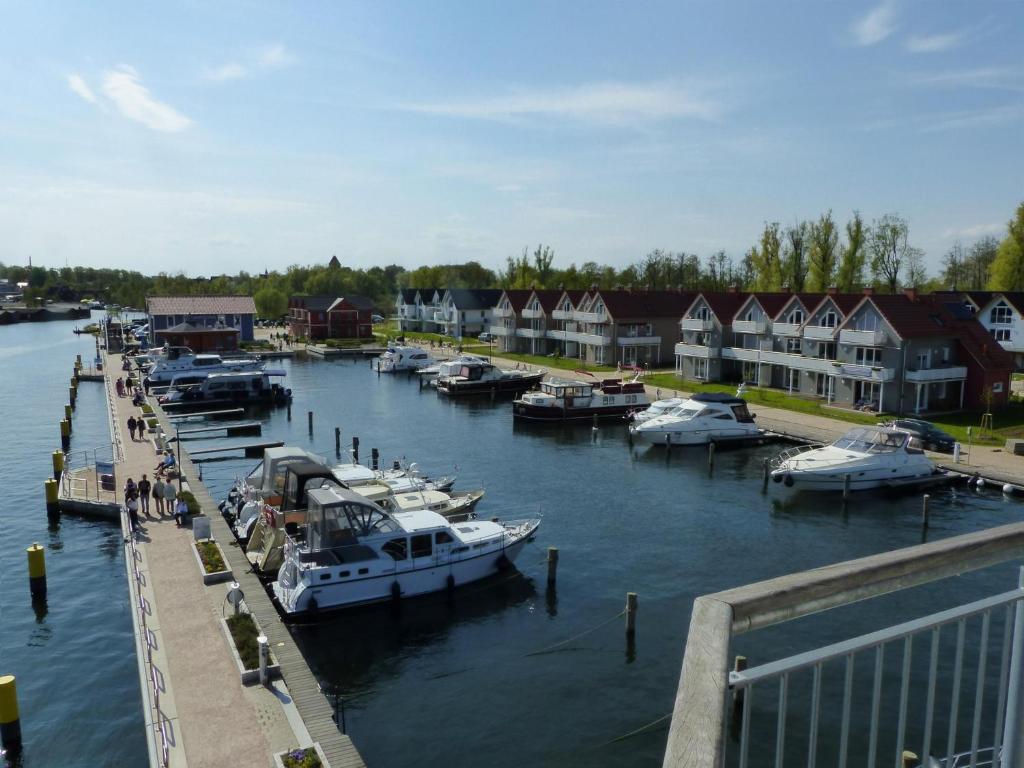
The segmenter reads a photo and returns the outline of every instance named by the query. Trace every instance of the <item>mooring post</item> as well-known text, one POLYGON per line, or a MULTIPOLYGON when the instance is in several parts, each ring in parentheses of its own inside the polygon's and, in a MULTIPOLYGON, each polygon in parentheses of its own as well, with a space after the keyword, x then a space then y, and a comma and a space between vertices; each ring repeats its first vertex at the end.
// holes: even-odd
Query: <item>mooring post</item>
POLYGON ((549 586, 553 586, 556 582, 559 551, 557 547, 548 547, 547 552, 547 582, 549 586))
POLYGON ((848 473, 844 475, 843 484, 843 488, 842 499, 847 500, 850 493, 851 479, 851 475, 848 473))
POLYGON ((16 678, 12 675, 0 676, 0 746, 10 756, 18 755, 22 748, 20 721, 16 687, 16 678))
POLYGON ((762 493, 767 492, 768 485, 770 473, 769 463, 769 458, 765 457, 763 460, 762 493))
POLYGON ((352 454, 354 463, 359 463, 359 439, 357 436, 353 436, 352 441, 352 454))
MULTIPOLYGON (((733 690, 732 713, 732 719, 734 724, 738 724, 741 720, 744 706, 745 696, 745 689, 738 688, 733 690)), ((733 672, 741 672, 747 669, 748 665, 747 657, 738 654, 734 659, 733 672)))
POLYGON ((269 678, 268 674, 269 648, 268 638, 261 633, 257 638, 259 657, 259 678, 261 685, 267 686, 269 678))
POLYGON ((626 596, 626 633, 627 637, 631 637, 635 636, 636 628, 636 617, 638 606, 637 592, 628 592, 626 596))
POLYGON ((709 476, 713 474, 714 468, 716 445, 715 440, 710 440, 708 446, 708 470, 709 476))
POLYGON ((73 417, 72 410, 72 406, 69 404, 64 406, 65 418, 69 423, 69 426, 72 422, 73 417))
POLYGON ((672 442, 671 433, 667 433, 665 439, 666 454, 667 456, 671 454, 672 442))
POLYGON ((371 448, 371 466, 372 470, 377 471, 379 467, 379 453, 378 449, 374 447, 375 448, 371 448))
POLYGON ((307 413, 308 425, 308 429, 309 435, 313 435, 313 411, 308 411, 307 413))
POLYGON ((76 387, 72 385, 73 386, 69 386, 69 404, 74 408, 76 404, 76 396, 77 394, 76 387))
POLYGON ((922 526, 926 529, 929 525, 929 519, 930 515, 929 510, 930 494, 924 494, 922 498, 922 526))
POLYGON ((57 450, 52 453, 52 461, 53 477, 54 481, 59 481, 63 471, 65 459, 65 455, 61 450, 57 450))
POLYGON ((28 569, 30 592, 33 599, 45 599, 47 590, 45 551, 41 544, 35 543, 27 548, 28 569))
POLYGON ((592 424, 592 429, 595 431, 599 430, 598 429, 598 416, 596 413, 593 415, 592 424))
POLYGON ((48 514, 56 513, 59 509, 59 485, 57 479, 47 479, 44 483, 46 506, 48 514))
POLYGON ((335 441, 336 455, 340 455, 341 450, 340 448, 341 432, 340 427, 335 427, 334 434, 335 432, 335 441))
POLYGON ((70 447, 70 438, 71 434, 70 423, 65 419, 60 421, 60 430, 62 451, 63 449, 66 453, 70 447))
POLYGON ((287 404, 287 421, 290 422, 292 418, 291 400, 289 398, 289 400, 287 404))

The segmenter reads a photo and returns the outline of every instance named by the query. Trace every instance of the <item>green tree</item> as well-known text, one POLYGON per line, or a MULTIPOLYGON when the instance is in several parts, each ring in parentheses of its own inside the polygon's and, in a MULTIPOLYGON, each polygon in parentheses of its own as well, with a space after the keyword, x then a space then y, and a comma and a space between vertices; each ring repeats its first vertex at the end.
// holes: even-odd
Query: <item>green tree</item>
POLYGON ((991 276, 989 282, 990 290, 1009 291, 1019 291, 1024 290, 1024 202, 1018 206, 1014 217, 1008 224, 1008 233, 999 245, 995 258, 991 266, 991 276))
POLYGON ((908 240, 909 230, 906 220, 895 214, 886 214, 874 223, 867 239, 871 256, 871 268, 873 280, 886 284, 889 294, 895 294, 899 285, 899 278, 911 247, 908 240))
POLYGON ((807 236, 808 226, 806 222, 799 222, 786 229, 784 239, 784 256, 782 260, 782 285, 788 285, 793 291, 802 292, 805 286, 808 271, 807 252, 807 236))
POLYGON ((253 296, 259 316, 263 318, 276 319, 282 316, 286 313, 288 306, 288 296, 281 291, 269 285, 266 285, 258 290, 253 296))
POLYGON ((752 289, 756 291, 776 291, 780 289, 782 284, 782 271, 780 226, 778 222, 766 223, 759 244, 749 251, 753 282, 752 289))
POLYGON ((830 210, 809 225, 809 235, 808 274, 807 289, 814 292, 824 292, 832 285, 836 275, 837 264, 838 232, 830 210))
POLYGON ((842 255, 836 277, 837 287, 841 292, 850 293, 860 288, 863 282, 863 273, 866 260, 866 249, 865 245, 866 235, 862 219, 858 211, 854 211, 853 217, 846 225, 847 242, 842 250, 842 255))

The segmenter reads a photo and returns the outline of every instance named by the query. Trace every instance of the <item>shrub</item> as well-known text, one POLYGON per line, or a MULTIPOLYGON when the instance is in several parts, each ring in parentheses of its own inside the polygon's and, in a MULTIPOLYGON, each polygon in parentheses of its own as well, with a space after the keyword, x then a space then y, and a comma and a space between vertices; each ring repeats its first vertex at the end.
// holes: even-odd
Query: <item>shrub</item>
POLYGON ((216 545, 213 541, 197 541, 195 545, 199 554, 205 570, 207 574, 221 572, 228 569, 216 545))
POLYGON ((250 614, 246 613, 241 613, 236 616, 231 616, 226 619, 228 626, 243 665, 246 670, 259 669, 259 655, 257 639, 258 631, 255 623, 250 614))
POLYGON ((194 495, 189 491, 182 490, 180 493, 181 497, 185 499, 188 509, 190 515, 196 515, 201 514, 201 507, 194 495))
POLYGON ((287 768, 321 768, 322 764, 316 751, 313 747, 291 750, 281 757, 283 765, 287 768))
POLYGON ((148 416, 153 414, 153 407, 148 404, 143 404, 141 407, 142 413, 148 416))
POLYGON ((151 418, 146 420, 147 426, 151 429, 155 429, 159 421, 155 418, 151 418))

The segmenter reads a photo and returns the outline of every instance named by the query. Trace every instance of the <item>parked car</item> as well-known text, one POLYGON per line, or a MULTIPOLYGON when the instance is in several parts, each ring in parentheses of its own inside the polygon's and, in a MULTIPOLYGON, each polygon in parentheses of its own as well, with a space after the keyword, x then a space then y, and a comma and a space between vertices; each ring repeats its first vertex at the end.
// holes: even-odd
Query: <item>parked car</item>
POLYGON ((374 314, 370 317, 373 324, 383 323, 385 319, 384 317, 378 314, 374 314))
POLYGON ((898 419, 887 423, 887 425, 896 429, 913 435, 919 438, 925 449, 946 453, 952 453, 954 449, 955 438, 927 421, 916 419, 898 419))
POLYGON ((478 335, 478 340, 483 343, 492 343, 495 339, 492 333, 487 332, 483 332, 478 335))

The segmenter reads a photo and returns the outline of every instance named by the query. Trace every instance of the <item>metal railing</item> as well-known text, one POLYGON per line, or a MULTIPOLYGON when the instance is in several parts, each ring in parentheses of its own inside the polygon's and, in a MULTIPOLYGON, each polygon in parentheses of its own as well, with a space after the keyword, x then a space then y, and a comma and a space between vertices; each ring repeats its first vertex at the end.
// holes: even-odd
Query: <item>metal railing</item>
POLYGON ((925 763, 938 737, 946 763, 977 765, 984 748, 994 748, 987 759, 1000 761, 1000 747, 1009 754, 1003 765, 1024 765, 1017 753, 1024 715, 1024 591, 1020 588, 893 627, 731 674, 731 644, 736 636, 837 607, 915 587, 1024 557, 1024 523, 1017 523, 789 575, 695 599, 663 765, 670 767, 719 768, 726 763, 730 726, 727 708, 735 693, 742 704, 738 712, 739 750, 734 762, 744 768, 752 763, 777 765, 819 762, 818 745, 827 742, 834 753, 820 763, 844 767, 852 739, 850 696, 869 701, 868 728, 857 731, 857 749, 867 751, 866 765, 881 764, 881 744, 893 746, 894 758, 883 762, 899 765, 912 717, 925 763), (960 724, 961 689, 965 679, 964 662, 968 623, 976 624, 978 656, 973 664, 975 688, 969 728, 960 724), (887 645, 901 646, 897 686, 886 686, 887 697, 882 698, 886 651, 887 645), (942 671, 943 718, 936 717, 939 648, 944 643, 947 653, 942 671), (931 637, 926 663, 913 664, 913 638, 931 637), (853 680, 857 655, 872 656, 870 679, 853 680), (801 685, 800 712, 794 715, 793 689, 801 685), (966 758, 955 756, 966 740, 971 748, 966 758), (794 760, 792 746, 798 743, 807 750, 794 760), (918 710, 907 708, 911 690, 918 710), (944 735, 935 729, 942 722, 946 727, 944 735))
POLYGON ((117 500, 116 461, 118 446, 113 443, 95 448, 68 452, 65 456, 63 472, 60 479, 62 495, 67 498, 95 501, 117 500), (108 489, 103 489, 99 473, 95 470, 99 464, 110 465, 110 474, 114 476, 113 485, 108 489), (92 476, 93 482, 89 483, 92 476))

